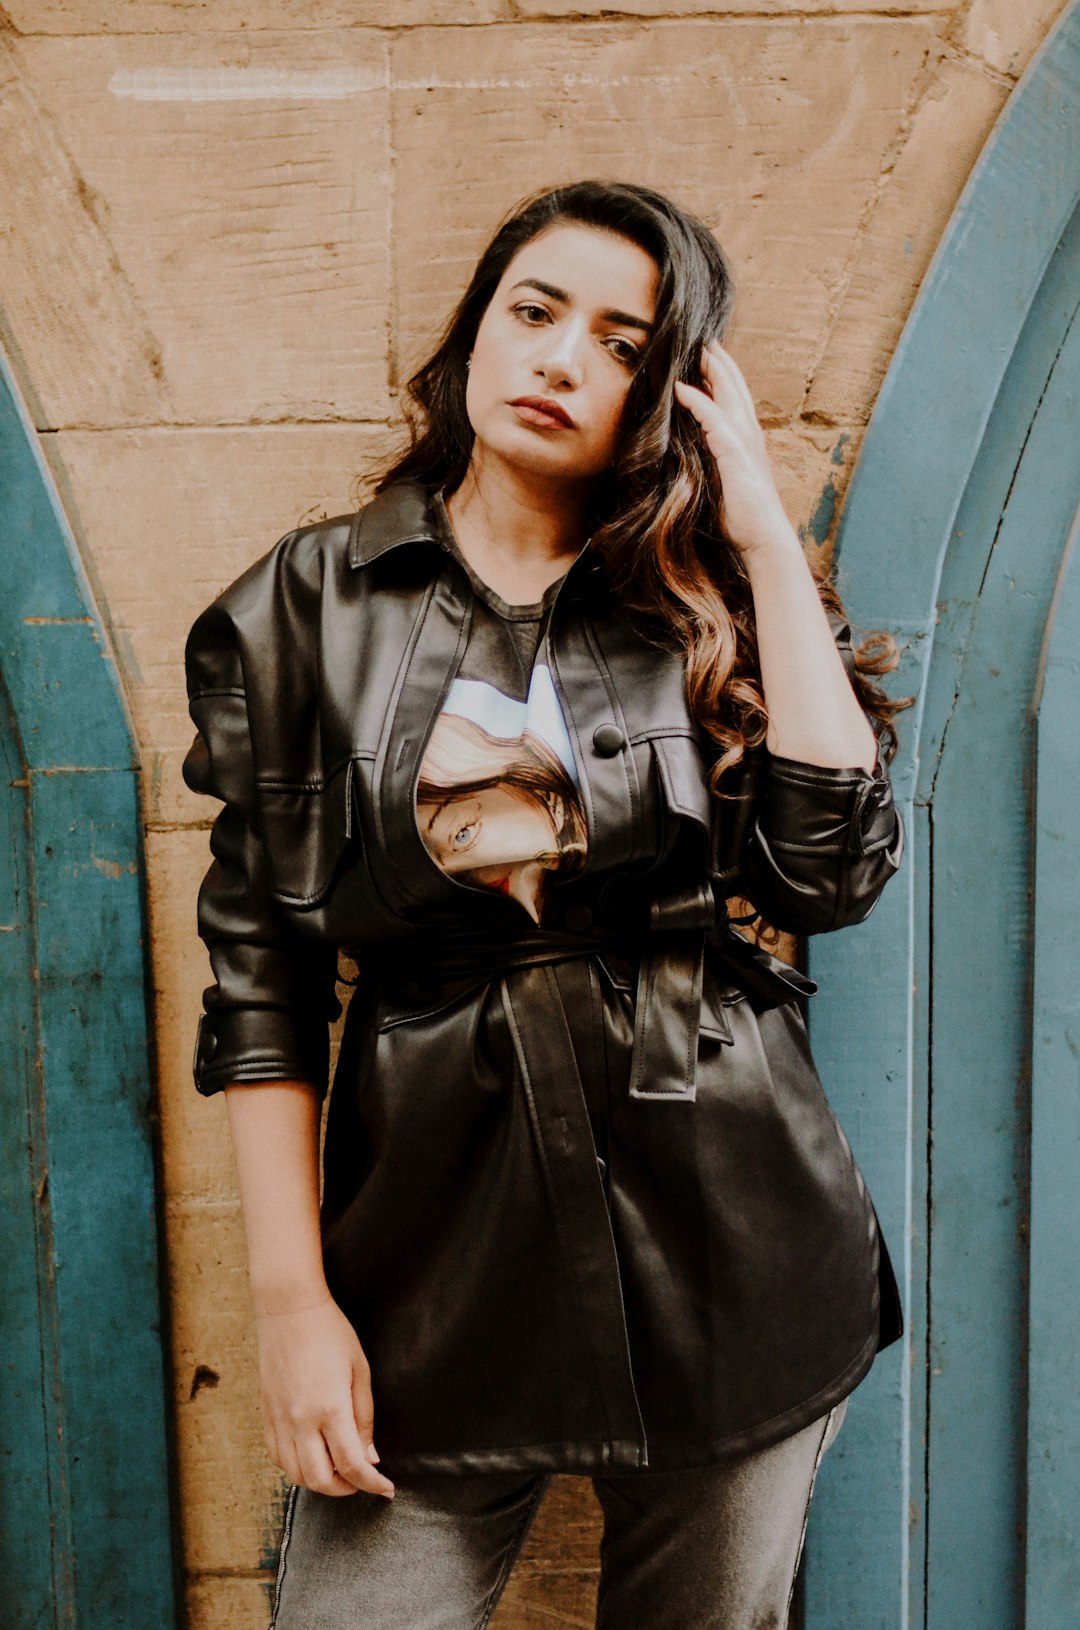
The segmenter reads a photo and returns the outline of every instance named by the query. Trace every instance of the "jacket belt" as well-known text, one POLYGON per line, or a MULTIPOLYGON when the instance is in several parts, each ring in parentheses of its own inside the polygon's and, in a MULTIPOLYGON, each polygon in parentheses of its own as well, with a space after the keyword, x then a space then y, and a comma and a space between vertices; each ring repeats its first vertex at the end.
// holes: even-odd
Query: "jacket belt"
POLYGON ((387 985, 401 1005, 402 1018, 439 1007, 516 969, 537 968, 594 954, 625 956, 629 948, 639 953, 629 1093, 635 1099, 693 1102, 696 1092, 696 1072, 706 947, 711 945, 716 966, 742 989, 756 1012, 816 992, 817 986, 806 976, 740 936, 724 920, 718 932, 716 903, 711 887, 701 884, 653 898, 647 931, 639 940, 601 927, 586 934, 530 926, 510 935, 479 932, 441 934, 422 949, 411 942, 400 948, 400 962, 389 947, 379 949, 377 979, 387 985))

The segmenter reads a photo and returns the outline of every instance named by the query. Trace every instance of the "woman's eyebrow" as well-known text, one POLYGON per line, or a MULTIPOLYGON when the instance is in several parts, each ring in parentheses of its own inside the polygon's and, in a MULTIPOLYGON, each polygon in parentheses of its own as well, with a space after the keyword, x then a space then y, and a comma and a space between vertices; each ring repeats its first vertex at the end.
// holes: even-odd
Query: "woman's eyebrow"
POLYGON ((426 824, 425 830, 430 834, 435 821, 445 808, 460 795, 452 791, 437 802, 430 818, 426 824))
MULTIPOLYGON (((648 334, 654 333, 654 324, 637 316, 615 309, 610 309, 599 313, 605 321, 637 328, 648 334)), ((566 291, 535 278, 526 278, 511 286, 512 290, 524 287, 531 287, 564 304, 570 304, 570 297, 566 291)))

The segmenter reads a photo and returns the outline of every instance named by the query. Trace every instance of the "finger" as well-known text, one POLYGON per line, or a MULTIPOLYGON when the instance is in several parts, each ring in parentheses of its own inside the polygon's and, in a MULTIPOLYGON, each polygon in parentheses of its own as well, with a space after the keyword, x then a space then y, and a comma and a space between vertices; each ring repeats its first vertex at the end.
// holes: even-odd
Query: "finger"
POLYGON ((675 385, 676 398, 696 419, 709 443, 715 442, 718 447, 724 444, 726 427, 724 416, 712 398, 703 391, 679 380, 675 385))
POLYGON ((357 1491, 355 1487, 338 1474, 334 1467, 327 1445, 320 1433, 306 1437, 296 1444, 303 1484, 315 1492, 335 1496, 354 1495, 357 1491))
POLYGON ((324 1430, 325 1441, 335 1471, 354 1488, 391 1497, 394 1491, 393 1483, 375 1468, 367 1454, 372 1445, 363 1438, 351 1418, 340 1418, 328 1423, 324 1430))
POLYGON ((718 391, 731 391, 739 393, 739 383, 741 376, 736 364, 725 352, 706 347, 703 353, 703 371, 714 392, 718 391))
POLYGON ((675 381, 674 392, 678 401, 692 413, 700 421, 705 422, 711 414, 715 414, 715 404, 711 396, 705 391, 684 381, 675 381))
POLYGON ((302 1473, 299 1459, 292 1441, 278 1438, 278 1453, 272 1457, 274 1464, 278 1466, 290 1484, 297 1484, 302 1482, 302 1473))
POLYGON ((736 361, 718 340, 713 340, 706 348, 705 353, 710 370, 710 377, 723 379, 732 385, 752 413, 756 416, 756 407, 751 390, 742 371, 736 361))
POLYGON ((710 396, 724 412, 733 415, 746 414, 754 417, 754 406, 747 387, 736 365, 731 358, 724 355, 719 356, 707 349, 703 352, 702 369, 710 396))
POLYGON ((355 1430, 362 1448, 365 1475, 362 1487, 393 1498, 394 1484, 381 1473, 373 1469, 380 1457, 373 1441, 374 1407, 369 1367, 365 1362, 354 1367, 352 1387, 352 1401, 355 1430))
POLYGON ((269 1425, 264 1425, 264 1443, 268 1457, 273 1464, 284 1470, 281 1461, 281 1452, 278 1437, 275 1429, 269 1425))
POLYGON ((365 1442, 373 1440, 374 1406, 370 1367, 365 1363, 358 1362, 353 1365, 351 1385, 352 1412, 356 1430, 365 1442))

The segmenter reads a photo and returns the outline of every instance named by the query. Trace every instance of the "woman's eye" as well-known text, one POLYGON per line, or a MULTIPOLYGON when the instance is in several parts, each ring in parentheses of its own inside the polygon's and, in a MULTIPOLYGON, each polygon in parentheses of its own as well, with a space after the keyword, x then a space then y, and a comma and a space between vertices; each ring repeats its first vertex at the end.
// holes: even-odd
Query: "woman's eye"
POLYGON ((450 844, 452 849, 459 852, 468 849, 474 842, 478 831, 479 823, 475 821, 470 821, 457 828, 450 836, 450 844))
POLYGON ((544 321, 548 315, 546 308, 541 305, 530 302, 522 302, 513 308, 514 312, 526 322, 537 326, 544 321))
POLYGON ((630 365, 635 364, 639 359, 641 353, 638 347, 627 339, 617 335, 612 336, 608 344, 608 348, 617 359, 630 365))

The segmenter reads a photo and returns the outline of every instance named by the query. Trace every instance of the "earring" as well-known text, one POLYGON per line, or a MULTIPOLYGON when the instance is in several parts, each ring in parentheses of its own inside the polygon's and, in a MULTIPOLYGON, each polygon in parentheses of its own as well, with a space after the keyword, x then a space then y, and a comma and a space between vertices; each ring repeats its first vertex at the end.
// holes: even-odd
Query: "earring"
POLYGON ((471 357, 466 360, 466 369, 468 370, 471 366, 471 357))

